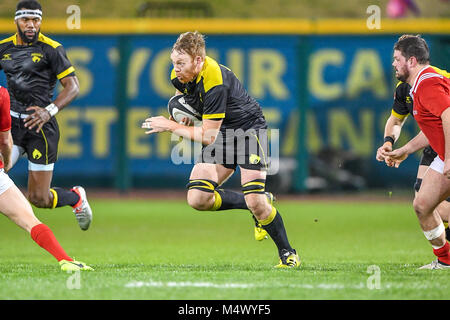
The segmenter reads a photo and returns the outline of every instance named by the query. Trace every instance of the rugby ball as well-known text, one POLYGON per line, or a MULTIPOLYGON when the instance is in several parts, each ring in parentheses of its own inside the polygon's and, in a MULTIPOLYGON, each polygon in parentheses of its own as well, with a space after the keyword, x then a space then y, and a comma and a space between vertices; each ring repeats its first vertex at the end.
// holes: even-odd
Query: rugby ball
POLYGON ((168 112, 177 123, 181 123, 182 119, 186 117, 192 121, 194 126, 199 126, 202 122, 202 115, 185 101, 184 95, 173 96, 169 101, 168 106, 168 112))

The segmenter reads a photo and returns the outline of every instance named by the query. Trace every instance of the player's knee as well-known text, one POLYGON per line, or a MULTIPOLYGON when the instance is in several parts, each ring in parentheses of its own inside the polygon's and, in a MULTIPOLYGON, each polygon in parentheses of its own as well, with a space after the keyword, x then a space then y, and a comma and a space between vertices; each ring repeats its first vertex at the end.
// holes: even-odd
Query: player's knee
POLYGON ((263 218, 272 210, 267 200, 265 192, 265 179, 256 179, 246 183, 242 185, 242 192, 244 193, 247 206, 252 213, 259 219, 263 218))
POLYGON ((270 206, 268 203, 265 195, 261 196, 257 194, 246 195, 245 199, 247 206, 252 213, 257 219, 261 220, 265 218, 271 210, 270 206))
POLYGON ((420 217, 425 215, 428 213, 430 213, 430 207, 428 202, 424 197, 416 196, 413 202, 413 207, 415 211, 417 216, 420 218, 420 217))
POLYGON ((213 193, 205 192, 197 190, 192 190, 188 192, 187 199, 189 206, 197 210, 201 211, 205 211, 210 209, 214 201, 214 197, 213 193))
POLYGON ((188 204, 193 208, 200 211, 210 210, 214 203, 214 191, 217 186, 217 183, 213 181, 205 179, 196 179, 188 181, 190 182, 187 185, 188 190, 187 199, 188 204))

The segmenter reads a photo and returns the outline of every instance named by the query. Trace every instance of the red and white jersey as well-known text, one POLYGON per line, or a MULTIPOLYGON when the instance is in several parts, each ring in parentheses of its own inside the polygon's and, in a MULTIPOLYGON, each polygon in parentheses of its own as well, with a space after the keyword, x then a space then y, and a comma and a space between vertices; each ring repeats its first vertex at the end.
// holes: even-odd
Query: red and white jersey
POLYGON ((441 115, 450 105, 450 80, 446 77, 436 72, 432 67, 429 66, 422 69, 418 74, 411 88, 410 94, 413 99, 413 115, 420 128, 427 138, 431 147, 435 150, 441 159, 445 161, 445 141, 442 123, 441 115))
MULTIPOLYGON (((10 130, 11 128, 10 104, 10 97, 8 92, 5 88, 0 86, 0 132, 4 132, 10 130)), ((3 163, 0 159, 0 169, 4 167, 3 163)))

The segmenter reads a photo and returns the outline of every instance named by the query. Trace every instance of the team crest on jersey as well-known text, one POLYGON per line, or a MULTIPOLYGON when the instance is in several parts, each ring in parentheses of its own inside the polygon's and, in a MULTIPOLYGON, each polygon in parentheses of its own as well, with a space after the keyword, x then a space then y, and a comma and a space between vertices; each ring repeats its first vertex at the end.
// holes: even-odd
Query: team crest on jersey
POLYGON ((406 98, 406 103, 409 103, 407 104, 412 103, 411 98, 412 97, 408 96, 406 98))
POLYGON ((34 63, 38 63, 41 59, 42 57, 43 59, 43 55, 39 53, 31 53, 32 60, 34 63))
POLYGON ((33 159, 37 160, 41 158, 42 157, 42 153, 39 150, 35 149, 34 150, 32 154, 33 159))
POLYGON ((12 60, 11 55, 12 54, 4 54, 2 58, 2 61, 12 60))

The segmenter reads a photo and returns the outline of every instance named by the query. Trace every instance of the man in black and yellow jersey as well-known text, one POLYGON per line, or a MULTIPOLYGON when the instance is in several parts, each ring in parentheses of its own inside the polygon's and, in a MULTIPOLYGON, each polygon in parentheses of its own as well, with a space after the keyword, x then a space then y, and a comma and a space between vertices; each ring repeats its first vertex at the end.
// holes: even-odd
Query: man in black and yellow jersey
MULTIPOLYGON (((409 114, 413 117, 413 100, 410 95, 411 86, 407 82, 399 81, 396 87, 391 114, 386 123, 384 134, 384 144, 377 149, 376 159, 379 161, 385 161, 388 166, 398 166, 399 164, 391 161, 387 158, 383 156, 383 152, 387 152, 392 151, 393 145, 398 139, 401 133, 402 127, 405 122, 409 114)), ((437 153, 428 145, 423 151, 419 164, 416 181, 414 187, 416 194, 419 190, 422 182, 422 179, 429 167, 437 155, 437 153)), ((450 230, 448 226, 448 222, 450 217, 450 197, 447 200, 440 203, 436 210, 444 222, 447 240, 450 241, 450 230)), ((450 74, 446 71, 433 66, 434 69, 439 73, 449 78, 450 74)))
POLYGON ((248 93, 232 71, 206 55, 204 36, 197 32, 187 32, 180 35, 172 49, 171 58, 174 68, 171 74, 171 80, 178 96, 171 99, 170 103, 186 103, 202 116, 202 126, 187 126, 160 116, 146 119, 141 127, 149 129, 146 134, 170 131, 184 138, 202 143, 203 147, 201 154, 193 168, 189 179, 187 198, 188 204, 197 210, 208 211, 235 209, 249 209, 262 227, 270 236, 277 246, 280 261, 277 267, 286 268, 300 266, 300 260, 296 250, 292 248, 288 240, 283 221, 279 212, 267 199, 265 185, 268 163, 267 125, 260 106, 248 93), (242 192, 237 192, 219 188, 234 172, 238 165, 240 167, 242 192))
POLYGON ((74 68, 67 57, 62 45, 40 33, 42 18, 42 9, 40 4, 33 0, 27 0, 18 2, 15 15, 17 34, 0 41, 0 67, 6 75, 8 88, 11 98, 12 135, 14 144, 12 158, 13 165, 22 154, 26 153, 28 158, 28 200, 38 208, 52 208, 70 205, 82 230, 88 230, 92 217, 92 212, 87 201, 85 190, 79 186, 74 187, 70 190, 56 187, 50 188, 54 165, 57 159, 57 153, 59 138, 59 129, 55 115, 70 103, 78 95, 79 85, 74 68), (62 85, 62 91, 53 100, 53 93, 58 79, 62 85))

